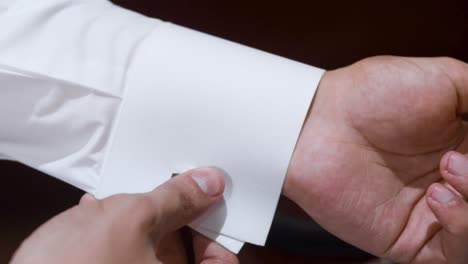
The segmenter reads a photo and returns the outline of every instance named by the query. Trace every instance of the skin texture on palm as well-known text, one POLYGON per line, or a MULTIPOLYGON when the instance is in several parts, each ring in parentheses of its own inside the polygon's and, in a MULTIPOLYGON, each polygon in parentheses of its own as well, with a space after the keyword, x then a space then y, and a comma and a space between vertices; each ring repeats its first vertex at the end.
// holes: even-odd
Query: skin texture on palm
POLYGON ((468 148, 466 137, 466 125, 461 115, 468 110, 468 67, 465 63, 447 58, 421 58, 373 57, 347 67, 326 73, 322 80, 300 137, 288 171, 283 193, 297 203, 320 224, 340 238, 376 255, 407 263, 443 263, 450 257, 444 247, 447 243, 442 227, 426 200, 426 193, 431 184, 440 182, 454 189, 443 180, 439 168, 441 158, 452 149, 466 154, 468 148))

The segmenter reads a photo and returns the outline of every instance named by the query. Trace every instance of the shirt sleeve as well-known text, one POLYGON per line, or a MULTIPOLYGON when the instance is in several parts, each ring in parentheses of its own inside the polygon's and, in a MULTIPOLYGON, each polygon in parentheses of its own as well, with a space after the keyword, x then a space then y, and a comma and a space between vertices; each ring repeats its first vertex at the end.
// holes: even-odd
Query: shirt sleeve
POLYGON ((0 32, 0 153, 72 184, 101 198, 120 192, 132 193, 148 191, 170 178, 172 174, 200 166, 218 166, 224 170, 227 184, 223 202, 191 225, 214 234, 220 233, 239 240, 261 245, 265 243, 290 159, 313 96, 320 80, 323 70, 182 27, 138 14, 118 7, 105 0, 28 0, 0 1, 0 25, 5 25, 0 32))
POLYGON ((99 182, 101 165, 117 112, 122 100, 123 80, 134 51, 146 36, 159 22, 120 8, 102 0, 46 0, 42 1, 22 0, 1 0, 0 5, 0 93, 0 153, 6 156, 54 176, 88 192, 94 193, 99 182))

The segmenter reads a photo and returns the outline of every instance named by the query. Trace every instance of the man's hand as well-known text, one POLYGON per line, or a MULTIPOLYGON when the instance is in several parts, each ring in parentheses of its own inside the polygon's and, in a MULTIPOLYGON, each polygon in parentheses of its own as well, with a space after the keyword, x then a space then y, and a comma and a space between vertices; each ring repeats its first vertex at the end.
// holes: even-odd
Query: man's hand
POLYGON ((468 111, 468 65, 450 58, 419 58, 376 57, 361 61, 351 66, 326 73, 322 80, 290 165, 283 192, 303 208, 314 219, 337 236, 376 255, 405 263, 468 263, 468 206, 465 201, 468 197, 468 161, 462 155, 448 151, 468 152, 467 125, 462 118, 468 111))
MULTIPOLYGON (((13 258, 12 263, 17 264, 42 263, 52 264, 73 263, 125 264, 132 263, 187 263, 186 254, 181 239, 175 231, 193 220, 212 205, 221 199, 224 188, 223 174, 214 168, 204 168, 189 171, 174 178, 149 193, 128 195, 129 194, 116 195, 102 200, 98 200, 88 194, 83 197, 78 205, 53 218, 38 229, 24 242, 13 258)), ((197 233, 194 238, 195 256, 197 263, 238 263, 236 256, 197 233)))

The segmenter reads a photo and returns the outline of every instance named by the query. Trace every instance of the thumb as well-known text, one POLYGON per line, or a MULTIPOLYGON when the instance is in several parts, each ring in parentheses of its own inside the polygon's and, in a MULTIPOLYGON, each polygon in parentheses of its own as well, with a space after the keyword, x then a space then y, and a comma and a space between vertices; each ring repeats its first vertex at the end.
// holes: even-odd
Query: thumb
POLYGON ((151 230, 153 231, 165 233, 173 231, 191 222, 210 207, 222 199, 222 194, 224 190, 224 179, 223 174, 220 170, 213 168, 200 168, 188 171, 173 178, 161 185, 151 192, 143 194, 152 205, 152 209, 148 212, 147 216, 149 220, 151 230))
POLYGON ((468 251, 466 251, 466 245, 468 242, 468 204, 465 199, 440 183, 435 183, 428 189, 427 196, 427 203, 443 228, 443 237, 442 235, 445 258, 446 257, 449 263, 465 263, 468 259, 468 251))

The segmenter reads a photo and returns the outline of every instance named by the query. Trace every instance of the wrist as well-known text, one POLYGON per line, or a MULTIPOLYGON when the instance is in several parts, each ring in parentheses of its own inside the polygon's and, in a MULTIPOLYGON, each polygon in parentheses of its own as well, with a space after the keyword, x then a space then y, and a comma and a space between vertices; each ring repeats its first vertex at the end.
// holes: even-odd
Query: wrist
POLYGON ((311 163, 310 156, 312 148, 314 144, 313 141, 317 140, 318 134, 314 134, 314 127, 320 127, 319 123, 326 119, 324 112, 321 109, 326 96, 326 87, 329 82, 329 72, 325 72, 319 84, 315 95, 312 101, 305 119, 301 132, 297 141, 296 146, 290 161, 283 188, 283 194, 289 198, 294 200, 294 193, 302 193, 303 183, 302 178, 306 177, 310 177, 310 172, 309 167, 303 165, 311 163))

